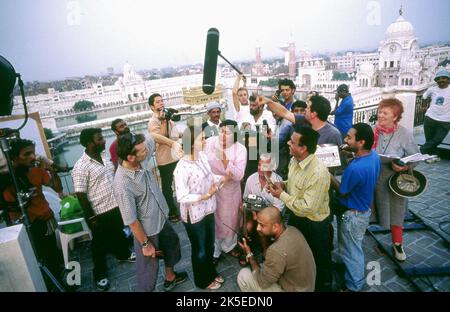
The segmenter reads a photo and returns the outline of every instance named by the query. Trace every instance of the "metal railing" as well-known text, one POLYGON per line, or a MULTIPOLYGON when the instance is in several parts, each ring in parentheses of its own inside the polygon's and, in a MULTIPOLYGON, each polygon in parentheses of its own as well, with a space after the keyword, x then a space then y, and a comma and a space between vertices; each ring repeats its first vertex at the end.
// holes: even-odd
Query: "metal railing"
POLYGON ((417 93, 415 105, 414 125, 414 127, 416 127, 422 125, 423 125, 423 123, 426 111, 425 107, 423 105, 424 99, 423 101, 422 97, 424 93, 424 91, 425 90, 417 92, 417 93))

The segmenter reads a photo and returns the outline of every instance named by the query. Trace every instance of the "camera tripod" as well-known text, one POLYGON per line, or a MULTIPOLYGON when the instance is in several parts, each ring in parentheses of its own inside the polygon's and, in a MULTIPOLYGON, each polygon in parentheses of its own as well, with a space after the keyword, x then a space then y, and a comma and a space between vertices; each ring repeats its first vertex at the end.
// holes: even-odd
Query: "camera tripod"
MULTIPOLYGON (((4 129, 0 129, 0 143, 1 149, 6 159, 9 171, 11 175, 14 188, 16 191, 16 198, 18 206, 22 215, 23 223, 25 227, 33 252, 37 256, 36 248, 35 244, 34 239, 31 232, 31 223, 28 216, 26 212, 26 206, 29 200, 33 194, 32 192, 26 192, 20 189, 14 171, 9 153, 10 151, 10 145, 7 137, 3 136, 2 133, 4 133, 4 129)), ((64 292, 65 290, 63 286, 60 283, 53 275, 46 266, 42 263, 42 259, 36 257, 39 268, 44 276, 47 276, 48 278, 58 291, 64 292)))
POLYGON ((28 113, 26 105, 26 101, 24 92, 23 83, 20 74, 16 74, 21 94, 25 115, 24 123, 17 129, 10 129, 8 128, 0 129, 0 146, 1 150, 5 156, 7 163, 8 170, 12 178, 12 182, 16 193, 16 199, 22 215, 24 225, 33 251, 36 256, 38 265, 44 277, 48 277, 48 279, 55 287, 59 292, 65 292, 64 288, 43 263, 41 258, 37 256, 36 247, 31 231, 31 223, 25 210, 29 199, 33 194, 30 192, 26 192, 19 188, 17 177, 15 175, 10 155, 10 151, 11 149, 9 140, 19 137, 19 130, 23 128, 27 122, 28 118, 28 113))

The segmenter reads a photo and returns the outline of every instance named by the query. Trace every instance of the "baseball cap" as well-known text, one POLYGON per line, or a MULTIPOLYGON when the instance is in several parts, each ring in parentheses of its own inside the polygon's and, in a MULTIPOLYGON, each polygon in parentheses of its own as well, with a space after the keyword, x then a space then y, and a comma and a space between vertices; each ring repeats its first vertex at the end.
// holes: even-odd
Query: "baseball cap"
POLYGON ((442 77, 448 77, 446 78, 450 79, 450 72, 448 70, 445 69, 439 70, 436 74, 434 79, 436 82, 437 78, 442 77))
POLYGON ((335 92, 349 92, 349 88, 348 85, 344 84, 340 84, 342 85, 339 85, 337 89, 336 88, 335 92))

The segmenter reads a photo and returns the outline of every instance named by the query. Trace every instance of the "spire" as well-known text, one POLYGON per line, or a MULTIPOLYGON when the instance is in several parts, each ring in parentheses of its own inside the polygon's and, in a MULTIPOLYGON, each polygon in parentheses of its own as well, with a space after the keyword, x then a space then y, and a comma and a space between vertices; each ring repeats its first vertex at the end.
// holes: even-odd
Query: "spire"
POLYGON ((403 14, 403 12, 402 3, 399 10, 399 15, 402 16, 403 14))

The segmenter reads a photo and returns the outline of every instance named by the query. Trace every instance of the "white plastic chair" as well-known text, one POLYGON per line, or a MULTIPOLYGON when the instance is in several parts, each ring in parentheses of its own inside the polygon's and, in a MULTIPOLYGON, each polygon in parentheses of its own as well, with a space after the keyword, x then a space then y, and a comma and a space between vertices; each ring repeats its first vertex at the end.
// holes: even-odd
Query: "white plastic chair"
POLYGON ((65 267, 68 269, 69 247, 73 248, 71 243, 73 239, 86 235, 88 235, 90 240, 92 240, 92 234, 84 218, 79 218, 66 221, 59 221, 58 223, 57 236, 60 242, 64 260, 65 267), (62 226, 71 224, 76 223, 81 223, 83 230, 78 232, 69 234, 65 233, 61 230, 62 226))

